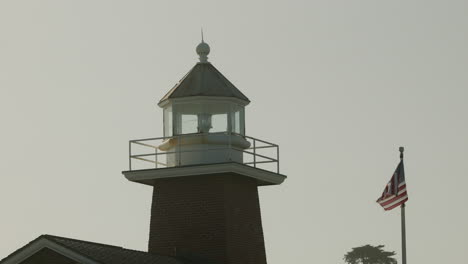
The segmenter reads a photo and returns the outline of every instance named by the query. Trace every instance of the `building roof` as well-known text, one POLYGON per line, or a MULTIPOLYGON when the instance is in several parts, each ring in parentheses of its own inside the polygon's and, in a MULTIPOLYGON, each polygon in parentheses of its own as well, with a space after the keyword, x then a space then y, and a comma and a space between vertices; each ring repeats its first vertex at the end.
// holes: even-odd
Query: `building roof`
POLYGON ((43 248, 50 248, 63 255, 75 259, 79 258, 83 260, 78 263, 112 264, 181 264, 186 263, 172 257, 156 255, 145 252, 135 250, 127 249, 121 247, 97 243, 62 237, 47 235, 42 235, 36 239, 0 261, 0 264, 19 263, 23 261, 25 257, 29 257, 34 253, 43 248))
POLYGON ((198 63, 174 86, 160 101, 160 103, 168 99, 196 96, 225 97, 233 97, 245 101, 249 104, 250 100, 239 90, 225 77, 210 63, 206 62, 207 63, 198 63))
POLYGON ((89 257, 101 263, 106 264, 110 263, 115 264, 160 264, 182 264, 177 260, 170 257, 155 255, 145 252, 127 249, 121 247, 84 241, 56 236, 47 235, 48 238, 66 247, 89 257))

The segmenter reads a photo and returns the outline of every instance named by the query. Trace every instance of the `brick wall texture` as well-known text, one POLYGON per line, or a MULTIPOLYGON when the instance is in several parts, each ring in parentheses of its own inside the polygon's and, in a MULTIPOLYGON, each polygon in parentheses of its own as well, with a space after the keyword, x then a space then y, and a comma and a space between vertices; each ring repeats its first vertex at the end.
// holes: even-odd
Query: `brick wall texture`
POLYGON ((21 262, 21 264, 78 264, 78 262, 76 262, 50 249, 46 248, 44 248, 39 251, 27 259, 21 262))
POLYGON ((212 263, 223 264, 266 264, 266 259, 257 186, 255 180, 244 176, 232 174, 216 174, 165 179, 157 180, 154 187, 150 225, 149 246, 147 250, 151 253, 181 257, 190 256, 208 260, 212 263))

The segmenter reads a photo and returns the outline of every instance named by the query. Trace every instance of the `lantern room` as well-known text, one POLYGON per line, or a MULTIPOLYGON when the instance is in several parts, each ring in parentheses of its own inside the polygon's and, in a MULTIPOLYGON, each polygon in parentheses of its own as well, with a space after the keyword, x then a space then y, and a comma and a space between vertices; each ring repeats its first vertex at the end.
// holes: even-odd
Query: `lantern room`
POLYGON ((200 60, 192 68, 173 88, 168 91, 158 103, 163 111, 163 137, 133 140, 129 141, 129 166, 130 170, 124 173, 129 180, 151 185, 156 184, 155 180, 173 177, 225 173, 231 173, 254 178, 258 185, 279 184, 285 179, 284 175, 279 174, 279 145, 246 135, 245 120, 245 108, 251 101, 208 61, 209 45, 203 41, 195 48, 200 60), (151 164, 150 168, 145 166, 151 164))
POLYGON ((216 97, 214 98, 197 96, 183 99, 168 101, 162 105, 164 118, 164 136, 168 137, 176 135, 180 135, 198 133, 207 133, 228 132, 245 135, 245 123, 244 110, 245 102, 231 98, 216 97))
POLYGON ((163 108, 164 126, 164 137, 170 137, 157 148, 162 151, 182 152, 182 155, 174 155, 169 159, 169 163, 175 163, 179 165, 187 165, 209 163, 230 162, 228 161, 242 162, 242 155, 232 151, 232 147, 243 150, 249 147, 250 143, 242 137, 245 133, 245 115, 244 108, 251 101, 241 92, 208 61, 209 45, 203 41, 197 46, 196 50, 200 58, 199 62, 161 99, 158 105, 163 108))

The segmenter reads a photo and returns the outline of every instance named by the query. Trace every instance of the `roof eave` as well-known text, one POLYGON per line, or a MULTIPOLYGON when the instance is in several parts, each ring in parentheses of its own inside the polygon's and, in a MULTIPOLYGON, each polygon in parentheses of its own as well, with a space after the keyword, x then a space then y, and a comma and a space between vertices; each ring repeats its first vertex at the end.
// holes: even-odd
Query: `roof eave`
POLYGON ((2 260, 0 260, 0 264, 19 264, 21 263, 36 253, 45 248, 50 249, 66 257, 83 264, 102 264, 92 259, 66 247, 59 243, 48 238, 47 239, 47 235, 42 235, 23 247, 17 250, 2 260))
POLYGON ((164 109, 167 105, 175 103, 181 103, 195 101, 205 102, 209 101, 224 102, 228 102, 235 103, 239 104, 243 106, 247 106, 250 102, 250 101, 243 100, 236 97, 213 96, 212 96, 187 96, 189 97, 168 98, 159 101, 158 106, 164 109))

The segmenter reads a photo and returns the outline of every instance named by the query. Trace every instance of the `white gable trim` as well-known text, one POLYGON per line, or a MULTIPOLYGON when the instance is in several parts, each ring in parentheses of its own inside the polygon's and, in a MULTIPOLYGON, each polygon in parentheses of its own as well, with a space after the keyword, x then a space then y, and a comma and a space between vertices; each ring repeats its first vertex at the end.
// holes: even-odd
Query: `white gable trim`
POLYGON ((42 249, 48 248, 54 251, 81 264, 101 264, 91 259, 65 247, 44 237, 42 237, 23 248, 11 256, 7 257, 7 259, 3 260, 2 264, 18 264, 24 261, 42 249))

